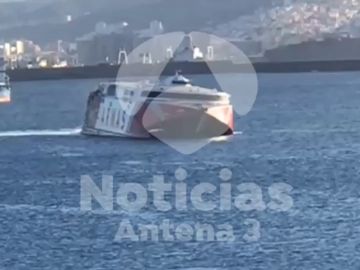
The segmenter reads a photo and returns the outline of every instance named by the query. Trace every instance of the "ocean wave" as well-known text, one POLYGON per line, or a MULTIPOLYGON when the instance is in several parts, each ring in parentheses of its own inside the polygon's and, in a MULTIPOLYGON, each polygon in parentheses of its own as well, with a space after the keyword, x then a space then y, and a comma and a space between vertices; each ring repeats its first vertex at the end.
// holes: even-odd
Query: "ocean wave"
POLYGON ((63 129, 51 130, 47 129, 41 130, 22 130, 8 131, 4 131, 0 132, 0 137, 18 137, 39 136, 70 136, 79 135, 81 131, 81 128, 76 128, 72 129, 63 129))

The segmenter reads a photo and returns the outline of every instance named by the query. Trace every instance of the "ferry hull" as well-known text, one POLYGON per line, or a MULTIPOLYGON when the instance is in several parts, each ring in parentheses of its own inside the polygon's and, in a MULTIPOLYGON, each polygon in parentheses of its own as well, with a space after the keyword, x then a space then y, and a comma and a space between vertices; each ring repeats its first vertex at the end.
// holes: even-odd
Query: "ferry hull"
POLYGON ((165 79, 155 84, 145 81, 137 83, 127 82, 121 82, 101 84, 98 89, 90 94, 87 104, 87 110, 82 134, 102 136, 117 136, 135 138, 155 138, 162 139, 171 138, 188 139, 201 138, 210 138, 232 134, 234 129, 233 116, 233 108, 230 102, 230 95, 224 92, 219 92, 215 89, 209 89, 191 85, 190 80, 176 72, 174 77, 165 79))
POLYGON ((85 124, 81 132, 85 135, 98 136, 123 137, 143 139, 156 138, 209 138, 233 134, 234 129, 233 116, 233 109, 231 105, 214 106, 207 108, 201 108, 182 105, 150 103, 143 104, 135 114, 127 113, 119 115, 115 113, 107 119, 101 116, 101 109, 96 110, 94 115, 87 115, 85 124), (122 121, 118 121, 117 117, 122 118, 122 121), (96 117, 96 120, 90 117, 96 117))
POLYGON ((186 107, 169 105, 160 105, 156 104, 152 106, 151 104, 143 116, 143 127, 153 136, 159 138, 208 138, 234 134, 233 133, 234 129, 233 118, 233 109, 230 105, 205 108, 186 107))

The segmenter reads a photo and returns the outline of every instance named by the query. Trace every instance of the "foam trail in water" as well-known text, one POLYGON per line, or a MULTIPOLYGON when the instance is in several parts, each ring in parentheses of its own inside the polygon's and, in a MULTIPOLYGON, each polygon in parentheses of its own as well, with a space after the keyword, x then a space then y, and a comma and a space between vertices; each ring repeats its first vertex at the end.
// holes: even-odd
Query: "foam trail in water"
MULTIPOLYGON (((231 136, 217 136, 219 137, 214 137, 208 140, 210 140, 210 142, 222 142, 229 141, 231 138, 231 136)), ((232 134, 235 136, 243 134, 241 131, 236 131, 232 134)))
MULTIPOLYGON (((0 137, 18 137, 39 136, 70 136, 79 135, 81 132, 81 128, 75 128, 73 129, 68 129, 48 130, 49 129, 41 130, 26 130, 6 131, 0 132, 0 137)), ((212 138, 211 141, 222 141, 229 138, 227 137, 229 136, 220 136, 218 137, 212 138)), ((235 131, 234 136, 243 134, 243 132, 239 131, 235 131)))
POLYGON ((79 135, 82 129, 78 128, 74 128, 76 129, 68 129, 48 130, 26 130, 8 131, 0 132, 0 137, 17 137, 38 136, 68 136, 79 135))

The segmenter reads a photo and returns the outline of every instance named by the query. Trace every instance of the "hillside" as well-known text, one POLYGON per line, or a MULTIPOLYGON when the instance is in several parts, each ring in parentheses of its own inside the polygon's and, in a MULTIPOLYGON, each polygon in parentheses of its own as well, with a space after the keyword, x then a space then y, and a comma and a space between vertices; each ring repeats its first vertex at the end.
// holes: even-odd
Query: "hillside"
POLYGON ((73 40, 77 37, 93 30, 95 24, 99 21, 104 21, 108 23, 113 23, 123 21, 127 21, 131 27, 138 29, 143 28, 148 26, 149 21, 156 19, 163 21, 167 31, 180 30, 187 31, 199 29, 205 26, 219 23, 230 20, 244 14, 253 12, 256 8, 269 6, 271 1, 265 0, 226 0, 222 1, 216 0, 135 0, 105 0, 101 1, 95 0, 28 0, 21 3, 5 4, 0 4, 0 23, 2 26, 0 30, 0 37, 5 38, 26 38, 33 39, 41 43, 58 39, 73 40), (67 14, 71 14, 74 20, 70 23, 66 23, 65 18, 67 14))

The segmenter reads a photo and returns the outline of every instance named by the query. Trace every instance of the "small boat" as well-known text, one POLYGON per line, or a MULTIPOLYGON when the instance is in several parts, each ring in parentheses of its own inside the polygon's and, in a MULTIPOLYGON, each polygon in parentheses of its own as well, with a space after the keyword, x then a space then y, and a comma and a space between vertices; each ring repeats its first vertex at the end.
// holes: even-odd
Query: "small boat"
POLYGON ((82 132, 86 135, 109 136, 118 136, 136 138, 168 137, 173 138, 209 138, 233 134, 234 129, 233 112, 229 94, 217 90, 192 85, 188 79, 178 73, 174 76, 155 83, 145 81, 136 83, 122 82, 101 83, 96 91, 92 92, 88 98, 86 114, 82 132))
POLYGON ((11 102, 11 93, 10 80, 8 76, 6 75, 5 71, 1 71, 0 69, 0 103, 7 103, 11 102))

